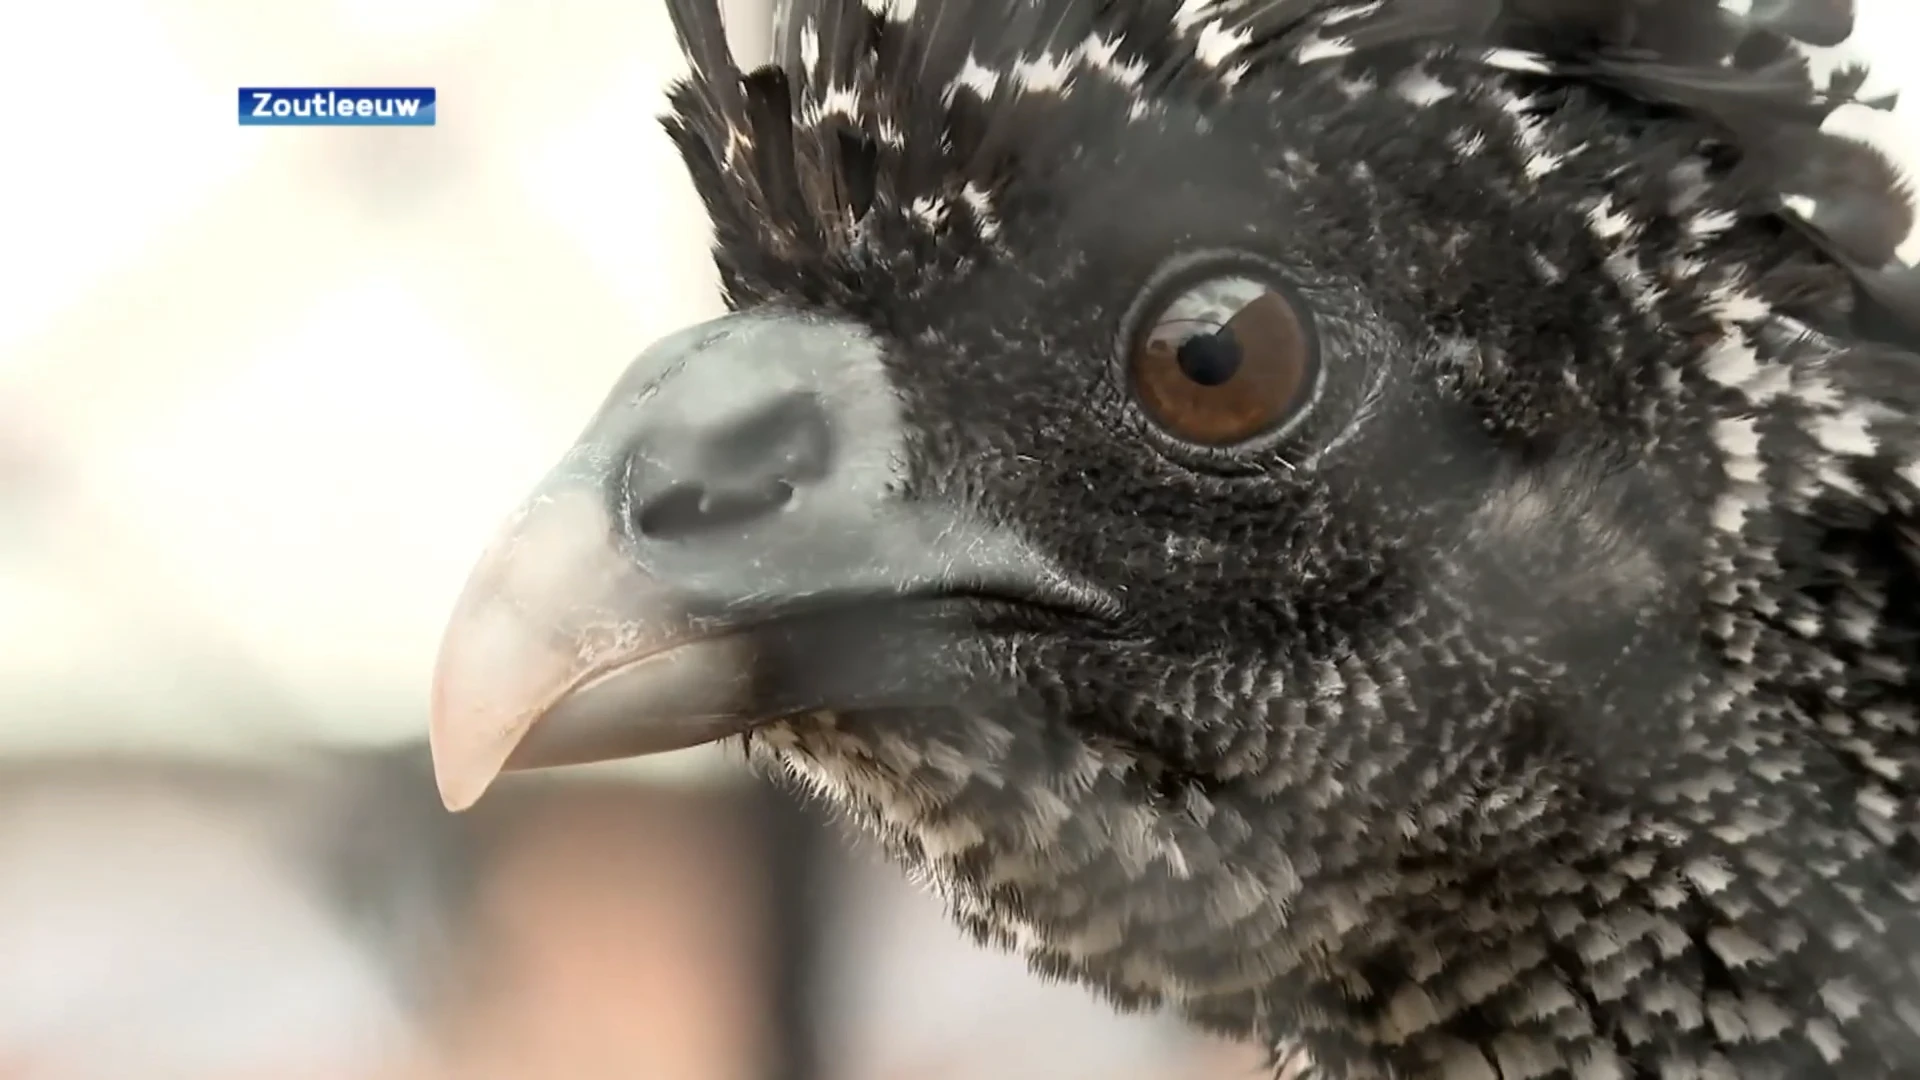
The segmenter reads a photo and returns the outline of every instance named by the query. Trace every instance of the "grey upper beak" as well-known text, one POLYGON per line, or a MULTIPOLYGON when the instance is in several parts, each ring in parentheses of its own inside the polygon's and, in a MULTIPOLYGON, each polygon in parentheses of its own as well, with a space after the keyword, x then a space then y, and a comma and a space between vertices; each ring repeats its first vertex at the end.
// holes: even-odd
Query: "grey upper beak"
POLYGON ((900 500, 907 456, 900 409, 876 341, 858 327, 786 313, 746 313, 691 328, 655 344, 630 368, 574 448, 509 522, 472 573, 445 632, 433 685, 431 741, 442 797, 455 810, 472 804, 500 771, 614 758, 683 747, 741 732, 761 721, 815 709, 903 704, 937 691, 907 671, 909 652, 925 659, 953 637, 949 620, 920 617, 895 601, 989 593, 1092 608, 1100 604, 1012 534, 978 525, 959 508, 900 500))

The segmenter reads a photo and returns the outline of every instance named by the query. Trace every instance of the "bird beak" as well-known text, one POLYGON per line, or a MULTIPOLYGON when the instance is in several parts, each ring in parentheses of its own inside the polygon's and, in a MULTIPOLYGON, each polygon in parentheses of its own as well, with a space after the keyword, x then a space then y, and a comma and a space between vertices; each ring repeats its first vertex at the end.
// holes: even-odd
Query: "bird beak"
POLYGON ((954 653, 971 634, 970 604, 985 596, 1084 609, 1099 602, 1014 536, 931 501, 901 501, 907 450, 900 411, 877 343, 860 328, 795 315, 748 313, 695 327, 658 342, 629 369, 576 445, 513 517, 473 570, 445 630, 432 688, 431 743, 442 799, 455 811, 474 804, 500 772, 599 761, 683 748, 746 732, 769 721, 816 711, 927 706, 953 700, 954 653))
POLYGON ((635 756, 696 745, 735 732, 746 671, 736 638, 699 639, 667 593, 619 550, 615 522, 600 501, 581 491, 531 499, 483 555, 456 603, 442 643, 432 685, 430 737, 436 775, 445 805, 459 811, 475 803, 499 772, 635 756))

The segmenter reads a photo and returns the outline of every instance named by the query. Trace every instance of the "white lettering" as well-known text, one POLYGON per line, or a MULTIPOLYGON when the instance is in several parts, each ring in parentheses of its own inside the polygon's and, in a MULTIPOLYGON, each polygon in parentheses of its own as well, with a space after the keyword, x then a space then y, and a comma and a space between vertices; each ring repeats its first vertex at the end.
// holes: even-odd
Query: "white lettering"
POLYGON ((351 124, 358 118, 406 121, 421 119, 432 124, 431 99, 417 94, 377 94, 368 92, 319 90, 296 94, 266 90, 253 90, 242 88, 242 118, 247 118, 327 121, 351 124))

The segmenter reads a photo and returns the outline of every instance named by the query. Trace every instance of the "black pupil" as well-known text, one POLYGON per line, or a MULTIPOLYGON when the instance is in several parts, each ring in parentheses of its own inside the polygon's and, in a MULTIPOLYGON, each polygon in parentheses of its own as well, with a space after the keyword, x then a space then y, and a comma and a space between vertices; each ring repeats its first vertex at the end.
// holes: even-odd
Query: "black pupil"
POLYGON ((1209 387, 1222 385, 1231 379, 1238 370, 1242 357, 1242 350, 1229 330, 1223 329, 1215 333, 1198 334, 1184 341, 1177 349, 1176 358, 1183 373, 1194 382, 1209 387))

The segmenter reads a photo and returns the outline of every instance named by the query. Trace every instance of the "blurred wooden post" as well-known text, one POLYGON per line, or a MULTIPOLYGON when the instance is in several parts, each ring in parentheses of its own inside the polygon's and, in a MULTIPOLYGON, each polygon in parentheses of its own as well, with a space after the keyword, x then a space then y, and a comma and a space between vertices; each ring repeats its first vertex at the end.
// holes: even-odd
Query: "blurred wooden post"
POLYGON ((629 1080, 633 1077, 757 1080, 767 1076, 772 1040, 763 1003, 768 944, 759 910, 765 892, 749 789, 739 785, 553 783, 521 799, 508 797, 495 809, 508 832, 480 903, 472 940, 484 977, 471 1008, 451 1025, 448 1073, 463 1080, 629 1080))

